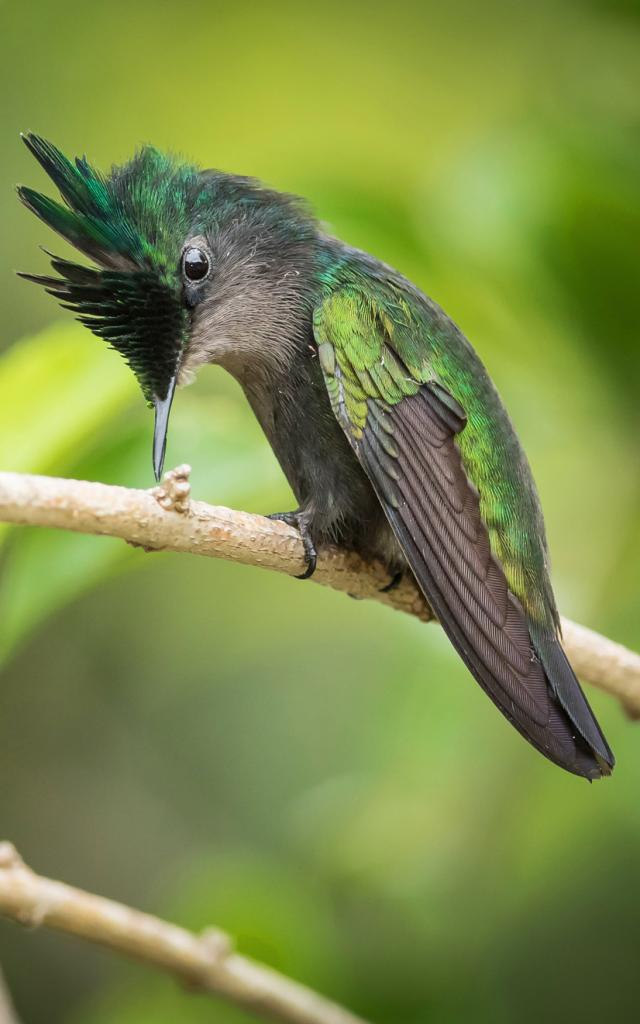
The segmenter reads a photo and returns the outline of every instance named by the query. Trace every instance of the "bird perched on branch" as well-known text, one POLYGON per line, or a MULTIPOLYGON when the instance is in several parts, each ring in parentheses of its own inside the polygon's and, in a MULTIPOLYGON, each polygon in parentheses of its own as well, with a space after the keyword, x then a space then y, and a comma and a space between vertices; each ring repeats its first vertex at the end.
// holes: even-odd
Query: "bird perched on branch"
POLYGON ((462 660, 507 719, 546 757, 574 774, 593 779, 610 773, 615 760, 561 647, 558 615, 549 578, 544 523, 529 465, 500 399, 482 363, 459 329, 432 300, 392 268, 328 235, 301 200, 264 187, 253 179, 197 168, 145 147, 128 163, 103 176, 83 158, 71 161, 44 139, 29 133, 23 140, 62 194, 62 204, 24 186, 18 190, 22 203, 90 259, 92 267, 52 256, 52 276, 21 275, 40 284, 126 359, 155 415, 153 462, 158 479, 162 471, 169 414, 176 384, 188 382, 203 363, 221 364, 239 381, 299 501, 298 510, 278 516, 300 528, 311 574, 319 545, 331 541, 384 561, 392 580, 410 570, 462 660))

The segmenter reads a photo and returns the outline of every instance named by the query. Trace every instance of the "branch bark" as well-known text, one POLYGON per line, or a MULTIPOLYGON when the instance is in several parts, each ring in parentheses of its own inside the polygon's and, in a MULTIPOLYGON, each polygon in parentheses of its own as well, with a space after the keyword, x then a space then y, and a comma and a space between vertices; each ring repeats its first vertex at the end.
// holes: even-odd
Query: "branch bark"
POLYGON ((3 842, 0 846, 0 914, 31 928, 43 925, 91 941, 171 974, 190 988, 218 996, 263 1018, 287 1024, 367 1024, 363 1019, 268 967, 234 952, 230 937, 215 928, 198 935, 140 911, 36 874, 26 866, 11 843, 3 842))
POLYGON ((0 1024, 19 1024, 19 1020, 17 1016, 5 978, 0 969, 0 1024))
MULTIPOLYGON (((305 568, 304 548, 299 533, 291 526, 262 517, 189 499, 189 467, 183 466, 166 474, 162 487, 144 491, 97 483, 0 472, 0 521, 116 537, 149 550, 188 552, 262 567, 292 575, 300 574, 305 568)), ((640 655, 568 619, 563 619, 564 648, 581 679, 617 697, 632 717, 640 717, 640 655)), ((313 581, 359 598, 369 598, 429 622, 435 617, 411 578, 405 578, 396 588, 386 593, 381 590, 389 581, 382 565, 366 563, 354 553, 330 547, 321 551, 313 581)))

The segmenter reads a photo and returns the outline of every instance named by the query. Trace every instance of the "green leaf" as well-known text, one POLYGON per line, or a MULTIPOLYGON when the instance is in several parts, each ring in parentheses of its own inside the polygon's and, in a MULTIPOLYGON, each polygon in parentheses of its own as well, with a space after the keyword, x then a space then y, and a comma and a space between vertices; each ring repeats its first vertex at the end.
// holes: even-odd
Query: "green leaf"
MULTIPOLYGON (((0 410, 0 470, 45 472, 136 487, 152 485, 150 454, 152 421, 133 378, 109 352, 95 345, 82 327, 51 328, 34 338, 19 342, 0 359, 0 392, 8 398, 0 410)), ((148 555, 119 541, 51 530, 12 528, 0 523, 0 547, 4 546, 0 591, 0 665, 52 613, 117 572, 148 565, 148 555)), ((179 396, 172 417, 169 459, 192 462, 194 490, 199 498, 269 510, 276 506, 281 477, 272 453, 258 447, 259 432, 242 406, 237 388, 221 375, 179 396)))
POLYGON ((95 340, 79 325, 52 326, 34 337, 17 342, 0 359, 0 468, 5 471, 28 472, 54 472, 60 470, 70 456, 77 457, 78 451, 86 447, 99 427, 124 409, 138 393, 135 380, 116 356, 95 340))

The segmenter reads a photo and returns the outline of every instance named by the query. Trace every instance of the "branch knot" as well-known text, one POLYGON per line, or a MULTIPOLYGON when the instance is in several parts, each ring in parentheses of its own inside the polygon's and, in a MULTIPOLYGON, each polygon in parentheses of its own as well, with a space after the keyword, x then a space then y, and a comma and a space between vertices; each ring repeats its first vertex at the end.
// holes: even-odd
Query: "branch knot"
POLYGON ((186 514, 189 510, 191 491, 190 479, 191 465, 183 464, 164 474, 162 484, 151 491, 161 507, 167 511, 174 511, 180 514, 186 514))

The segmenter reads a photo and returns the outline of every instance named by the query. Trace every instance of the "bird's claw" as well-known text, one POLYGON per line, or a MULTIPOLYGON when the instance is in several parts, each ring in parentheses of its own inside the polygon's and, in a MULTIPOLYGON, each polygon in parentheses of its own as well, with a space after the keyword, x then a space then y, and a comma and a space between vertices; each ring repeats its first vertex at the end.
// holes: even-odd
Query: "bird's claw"
POLYGON ((281 521, 296 528, 300 533, 304 548, 305 556, 307 560, 307 567, 304 573, 295 576, 295 578, 303 580, 308 579, 312 576, 316 569, 317 565, 317 551, 309 530, 306 518, 302 513, 295 511, 294 512, 278 513, 269 514, 266 518, 273 520, 281 521))
POLYGON ((302 580, 309 579, 315 572, 317 565, 317 551, 309 534, 301 531, 305 555, 307 559, 307 567, 304 573, 297 575, 296 578, 302 580))

